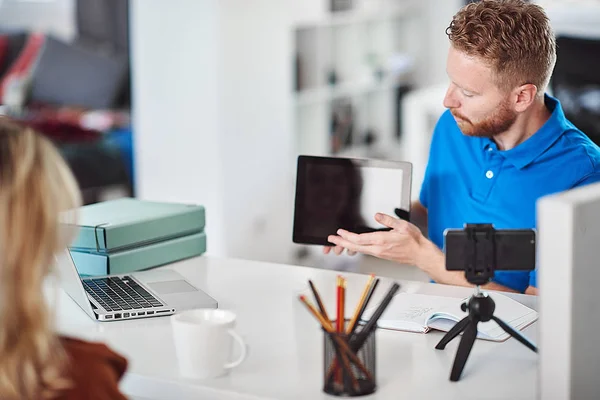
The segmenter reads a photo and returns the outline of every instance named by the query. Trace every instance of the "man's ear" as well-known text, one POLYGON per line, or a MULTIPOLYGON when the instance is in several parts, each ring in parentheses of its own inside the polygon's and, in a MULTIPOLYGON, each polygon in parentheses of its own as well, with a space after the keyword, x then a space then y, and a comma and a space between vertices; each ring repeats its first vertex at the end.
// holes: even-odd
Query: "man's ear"
POLYGON ((524 84, 515 89, 516 93, 516 97, 515 110, 520 113, 526 111, 533 103, 536 97, 537 93, 537 87, 532 84, 524 84))

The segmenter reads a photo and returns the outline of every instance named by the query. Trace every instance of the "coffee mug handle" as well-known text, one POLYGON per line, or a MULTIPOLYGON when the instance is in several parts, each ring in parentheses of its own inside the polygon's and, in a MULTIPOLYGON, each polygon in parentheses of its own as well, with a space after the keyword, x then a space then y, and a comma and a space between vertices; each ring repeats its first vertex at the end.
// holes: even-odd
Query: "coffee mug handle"
POLYGON ((244 342, 240 336, 234 331, 230 329, 228 332, 235 340, 240 346, 239 345, 241 352, 240 357, 235 361, 229 363, 224 366, 224 368, 228 369, 236 367, 242 363, 246 357, 247 352, 245 343, 244 342))

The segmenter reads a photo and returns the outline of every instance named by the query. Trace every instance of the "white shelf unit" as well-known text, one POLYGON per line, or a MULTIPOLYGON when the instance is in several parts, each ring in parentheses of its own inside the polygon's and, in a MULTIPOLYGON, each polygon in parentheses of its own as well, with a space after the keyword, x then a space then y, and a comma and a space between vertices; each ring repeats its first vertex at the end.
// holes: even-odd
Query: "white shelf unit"
POLYGON ((399 110, 396 90, 402 86, 412 86, 415 82, 415 65, 420 65, 423 42, 417 33, 422 25, 422 3, 414 0, 356 1, 351 11, 328 11, 329 0, 320 0, 322 5, 313 8, 323 10, 297 22, 294 31, 294 48, 296 56, 296 89, 294 110, 296 147, 298 154, 325 155, 345 155, 400 159, 397 114, 399 110), (333 150, 332 119, 337 103, 342 101, 350 104, 352 111, 352 143, 347 147, 333 150), (372 147, 365 144, 367 131, 377 138, 372 147), (335 82, 331 81, 331 72, 335 72, 335 82))

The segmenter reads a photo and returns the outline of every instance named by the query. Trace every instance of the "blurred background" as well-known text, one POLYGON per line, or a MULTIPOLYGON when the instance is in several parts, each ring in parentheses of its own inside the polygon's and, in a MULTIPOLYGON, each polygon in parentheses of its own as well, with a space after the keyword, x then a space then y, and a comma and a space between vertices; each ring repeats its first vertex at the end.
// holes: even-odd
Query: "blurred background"
MULTIPOLYGON (((412 197, 417 200, 423 177, 433 125, 444 110, 442 102, 447 82, 445 63, 448 43, 445 31, 453 15, 467 1, 449 0, 0 0, 0 111, 33 126, 56 142, 79 180, 86 204, 127 196, 150 200, 204 204, 207 211, 208 254, 220 256, 369 272, 401 278, 426 279, 418 270, 364 257, 322 257, 320 248, 299 246, 291 243, 296 160, 298 154, 347 156, 409 161, 414 165, 412 197)), ((547 9, 560 44, 550 92, 562 101, 567 117, 599 144, 600 140, 600 2, 593 0, 536 1, 547 9)))

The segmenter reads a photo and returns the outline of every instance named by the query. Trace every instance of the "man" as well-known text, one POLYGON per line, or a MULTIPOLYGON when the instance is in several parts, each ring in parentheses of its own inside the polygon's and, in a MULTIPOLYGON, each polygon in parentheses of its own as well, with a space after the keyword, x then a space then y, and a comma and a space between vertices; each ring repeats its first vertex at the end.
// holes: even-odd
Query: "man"
MULTIPOLYGON (((444 99, 444 106, 449 108, 440 118, 434 130, 426 172, 420 195, 420 201, 412 206, 413 220, 427 221, 429 240, 414 224, 379 213, 374 219, 393 230, 359 235, 342 230, 329 237, 335 253, 340 254, 345 248, 350 253, 359 252, 402 263, 416 265, 438 283, 469 286, 462 271, 446 271, 443 251, 443 233, 446 228, 462 228, 465 223, 491 222, 498 229, 536 227, 535 212, 536 200, 545 195, 600 181, 600 149, 566 119, 559 102, 545 93, 556 59, 555 39, 547 17, 541 7, 518 0, 506 1, 484 0, 464 6, 454 17, 446 31, 451 43, 447 60, 447 68, 450 84, 444 99)), ((491 289, 537 294, 536 271, 496 271, 494 279, 486 287, 491 289)), ((324 252, 329 253, 332 248, 325 248, 324 252)))

